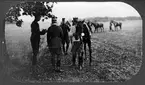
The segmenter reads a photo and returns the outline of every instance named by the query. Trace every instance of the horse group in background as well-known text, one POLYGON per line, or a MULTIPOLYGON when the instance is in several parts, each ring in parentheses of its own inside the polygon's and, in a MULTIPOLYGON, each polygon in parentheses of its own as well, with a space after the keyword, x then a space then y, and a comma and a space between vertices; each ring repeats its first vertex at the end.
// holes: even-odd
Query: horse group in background
MULTIPOLYGON (((98 32, 96 33, 100 32, 104 32, 104 24, 102 23, 94 22, 88 21, 87 23, 89 24, 87 25, 91 27, 89 27, 92 33, 93 33, 98 32), (95 29, 94 30, 94 32, 92 30, 92 25, 95 29)), ((109 27, 109 31, 116 31, 120 29, 121 31, 122 29, 122 23, 120 22, 116 22, 118 21, 111 20, 110 23, 109 27), (113 28, 114 28, 114 29, 113 30, 113 28)))
POLYGON ((95 27, 94 34, 97 30, 98 33, 100 29, 100 32, 104 32, 104 27, 103 23, 99 23, 95 22, 97 23, 91 22, 91 26, 94 26, 95 27))
POLYGON ((116 22, 118 21, 111 20, 110 23, 110 28, 109 26, 110 30, 110 31, 114 31, 112 28, 113 25, 114 27, 116 32, 120 27, 120 31, 122 28, 122 23, 120 22, 116 22), (119 27, 119 28, 118 29, 118 27, 119 27))

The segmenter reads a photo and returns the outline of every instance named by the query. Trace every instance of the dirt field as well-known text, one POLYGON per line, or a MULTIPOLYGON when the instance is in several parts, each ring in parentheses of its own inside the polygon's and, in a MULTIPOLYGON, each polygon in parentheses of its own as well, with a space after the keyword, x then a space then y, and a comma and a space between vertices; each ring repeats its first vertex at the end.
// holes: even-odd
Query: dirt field
MULTIPOLYGON (((104 81, 108 82, 110 81, 117 82, 121 82, 129 79, 133 77, 138 73, 141 66, 142 60, 142 21, 140 20, 136 20, 132 21, 123 21, 122 24, 123 22, 122 30, 111 32, 107 31, 109 30, 109 22, 104 22, 105 32, 99 33, 93 33, 92 36, 93 66, 91 67, 88 66, 88 61, 85 61, 85 66, 82 71, 79 71, 74 68, 70 68, 69 66, 71 63, 71 53, 70 53, 66 56, 62 56, 62 68, 64 72, 59 74, 51 72, 50 59, 49 59, 50 54, 47 50, 46 45, 46 35, 42 36, 41 43, 41 47, 39 56, 39 65, 36 73, 38 74, 36 78, 33 78, 35 77, 29 75, 31 71, 27 70, 30 69, 29 62, 30 64, 30 56, 32 56, 32 51, 30 43, 30 23, 24 23, 22 27, 23 28, 19 28, 14 25, 10 24, 7 24, 5 28, 6 28, 6 35, 5 33, 6 38, 6 42, 7 48, 9 55, 12 60, 14 65, 17 66, 18 69, 13 72, 12 72, 11 76, 17 80, 21 81, 36 82, 42 81, 45 82, 100 82, 104 81)), ((42 24, 41 22, 40 27, 47 29, 50 23, 46 23, 42 24)), ((72 48, 70 47, 69 51, 72 48)))

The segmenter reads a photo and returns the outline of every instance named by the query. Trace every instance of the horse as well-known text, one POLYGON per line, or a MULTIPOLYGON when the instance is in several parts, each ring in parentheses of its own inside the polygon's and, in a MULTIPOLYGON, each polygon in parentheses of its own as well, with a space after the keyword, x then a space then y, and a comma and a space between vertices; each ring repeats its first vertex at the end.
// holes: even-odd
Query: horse
MULTIPOLYGON (((76 28, 75 35, 76 33, 78 37, 83 36, 82 37, 82 39, 80 39, 83 45, 82 45, 84 49, 85 53, 85 56, 84 60, 86 60, 87 59, 86 54, 86 43, 88 45, 89 51, 89 64, 91 67, 92 63, 92 57, 91 53, 92 55, 91 44, 91 34, 89 33, 91 33, 89 28, 86 22, 82 21, 78 21, 76 28), (82 32, 84 35, 82 36, 82 32)), ((84 63, 82 62, 84 61, 80 62, 80 63, 84 63)), ((82 56, 83 58, 83 53, 82 56)), ((82 59, 82 58, 81 57, 81 59, 82 59)))
POLYGON ((69 46, 70 40, 69 41, 69 36, 68 32, 70 31, 70 27, 67 25, 69 24, 63 23, 59 26, 61 27, 63 31, 63 36, 64 34, 62 42, 63 44, 63 51, 66 56, 69 46), (65 45, 66 43, 66 47, 65 45))
POLYGON ((101 30, 102 33, 104 31, 104 27, 103 23, 95 23, 91 22, 91 27, 93 25, 95 28, 94 32, 97 32, 95 31, 99 32, 99 27, 101 30))
POLYGON ((122 23, 121 22, 117 22, 112 20, 109 22, 112 23, 114 25, 115 29, 116 32, 118 30, 117 27, 120 27, 120 31, 122 28, 122 23))
POLYGON ((68 20, 66 23, 66 25, 68 25, 70 30, 69 33, 69 37, 71 45, 73 41, 72 39, 73 37, 72 33, 74 33, 73 30, 74 32, 74 28, 72 24, 72 22, 71 24, 68 20))
POLYGON ((93 33, 91 25, 91 22, 89 21, 88 20, 87 24, 89 28, 89 29, 91 32, 92 33, 93 33))
POLYGON ((68 22, 70 21, 66 21, 66 26, 67 24, 70 28, 71 24, 68 22))

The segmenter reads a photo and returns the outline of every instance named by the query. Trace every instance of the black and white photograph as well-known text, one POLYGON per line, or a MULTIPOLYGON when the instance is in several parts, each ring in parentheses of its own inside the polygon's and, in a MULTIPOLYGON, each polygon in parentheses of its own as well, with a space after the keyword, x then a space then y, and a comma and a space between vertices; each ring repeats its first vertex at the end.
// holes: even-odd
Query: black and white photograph
POLYGON ((5 34, 6 48, 10 61, 12 62, 13 68, 9 69, 9 74, 15 81, 22 82, 27 82, 36 83, 34 82, 44 83, 55 82, 53 83, 63 82, 67 83, 72 82, 76 83, 81 82, 105 83, 110 82, 125 82, 136 76, 139 72, 142 65, 142 30, 143 28, 142 19, 140 15, 136 9, 130 5, 126 3, 117 1, 111 2, 56 2, 36 1, 30 2, 22 1, 17 4, 11 6, 5 15, 5 34))

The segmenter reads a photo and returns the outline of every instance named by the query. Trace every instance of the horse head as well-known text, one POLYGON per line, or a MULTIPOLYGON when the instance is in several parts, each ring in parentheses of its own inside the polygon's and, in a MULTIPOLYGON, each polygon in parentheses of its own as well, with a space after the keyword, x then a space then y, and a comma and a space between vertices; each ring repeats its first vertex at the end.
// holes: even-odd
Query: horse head
POLYGON ((76 24, 76 29, 74 35, 76 40, 77 40, 82 37, 83 34, 84 36, 83 31, 83 21, 78 21, 76 24))

